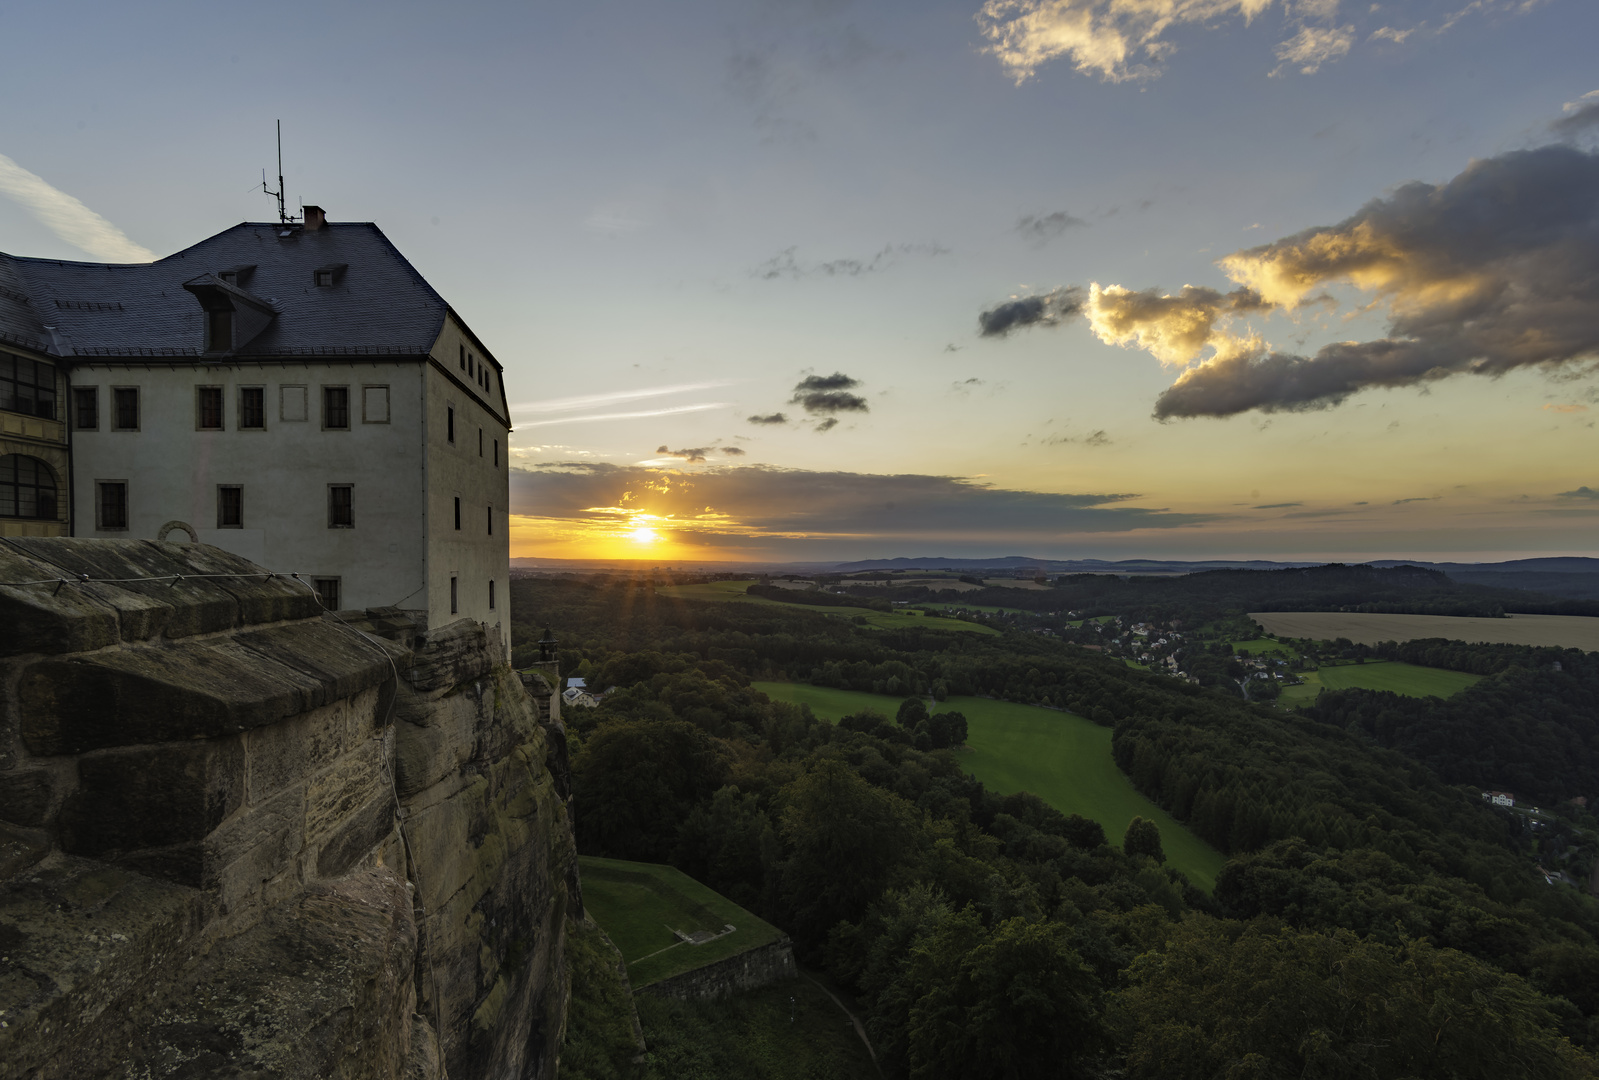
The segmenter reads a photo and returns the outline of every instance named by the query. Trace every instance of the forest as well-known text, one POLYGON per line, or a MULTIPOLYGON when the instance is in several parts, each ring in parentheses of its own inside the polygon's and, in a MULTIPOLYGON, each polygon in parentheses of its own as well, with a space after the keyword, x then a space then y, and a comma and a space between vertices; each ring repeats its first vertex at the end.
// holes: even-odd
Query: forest
MULTIPOLYGON (((1481 800, 1493 763, 1469 740, 1427 757, 1449 712, 1360 691, 1328 696, 1329 712, 1287 713, 1206 688, 1144 673, 1050 637, 1013 631, 1000 637, 870 628, 797 605, 683 602, 656 596, 649 580, 518 578, 512 583, 515 652, 522 659, 547 626, 560 640, 561 671, 610 689, 599 708, 568 714, 579 848, 588 854, 671 863, 791 934, 800 960, 854 993, 885 1075, 897 1077, 1594 1077, 1599 1035, 1599 902, 1536 872, 1539 859, 1591 866, 1595 818, 1571 801, 1545 807, 1544 827, 1481 800), (1139 789, 1230 858, 1209 895, 1164 864, 1157 828, 1140 820, 1121 837, 1024 794, 997 796, 961 769, 961 747, 935 748, 914 707, 828 723, 750 688, 755 678, 837 685, 908 698, 979 695, 1065 708, 1113 729, 1114 758, 1139 789)), ((1558 662, 1551 700, 1566 703, 1528 763, 1564 738, 1587 739, 1579 713, 1599 687, 1599 672, 1578 652, 1428 644, 1404 660, 1479 666, 1483 681, 1433 708, 1473 710, 1517 695, 1558 662)), ((566 1060, 571 1076, 658 1076, 626 1046, 578 1031, 566 1060)), ((1592 766, 1575 762, 1559 791, 1597 795, 1592 766)))

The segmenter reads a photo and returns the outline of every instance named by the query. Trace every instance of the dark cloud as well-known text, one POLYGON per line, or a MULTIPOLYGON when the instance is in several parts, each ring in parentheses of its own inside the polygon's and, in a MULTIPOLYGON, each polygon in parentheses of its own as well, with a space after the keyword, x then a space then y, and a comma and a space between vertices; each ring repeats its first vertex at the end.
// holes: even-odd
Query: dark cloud
POLYGON ((1252 509, 1260 510, 1281 509, 1285 509, 1303 506, 1304 502, 1288 502, 1284 503, 1256 505, 1252 509))
POLYGON ((1088 434, 1083 440, 1084 444, 1090 446, 1099 446, 1110 445, 1112 441, 1104 429, 1099 429, 1088 434))
POLYGON ((707 537, 718 531, 745 536, 804 535, 815 538, 901 538, 920 541, 933 534, 957 544, 967 539, 997 543, 1060 540, 1073 535, 1184 527, 1220 520, 1220 515, 1194 514, 1126 505, 1140 496, 1124 493, 1055 493, 1011 490, 960 477, 913 474, 887 475, 797 470, 760 465, 713 467, 685 476, 666 469, 587 462, 555 462, 511 470, 512 513, 549 518, 600 521, 617 518, 619 509, 655 514, 707 537))
POLYGON ((906 257, 934 257, 949 254, 949 250, 935 243, 888 244, 872 255, 864 258, 849 257, 817 262, 799 260, 796 255, 797 247, 791 246, 751 270, 750 276, 762 280, 785 278, 796 280, 808 277, 857 277, 886 270, 906 257))
POLYGON ((837 426, 840 422, 837 417, 829 417, 814 424, 814 430, 818 433, 824 433, 837 426))
POLYGON ((1058 238, 1070 228, 1087 226, 1087 222, 1064 211, 1058 211, 1044 215, 1027 214, 1018 219, 1013 229, 1030 243, 1036 246, 1042 246, 1058 238))
POLYGON ((1313 229, 1221 260, 1230 277, 1260 291, 1266 301, 1292 307, 1312 290, 1346 281, 1373 292, 1391 314, 1387 336, 1372 341, 1331 343, 1311 357, 1266 351, 1254 340, 1234 339, 1212 357, 1186 371, 1156 402, 1155 417, 1227 416, 1249 410, 1292 411, 1329 407, 1366 388, 1416 385, 1457 374, 1499 375, 1521 367, 1555 368, 1599 359, 1599 156, 1564 146, 1550 146, 1479 160, 1445 184, 1408 183, 1335 226, 1313 229))
POLYGON ((1599 500, 1599 491, 1584 485, 1574 490, 1558 493, 1558 497, 1563 498, 1574 498, 1599 500))
POLYGON ((767 415, 752 415, 747 418, 748 423, 760 425, 780 425, 788 423, 788 418, 784 413, 779 412, 767 415))
POLYGON ((744 456, 748 453, 744 448, 736 446, 724 446, 717 448, 719 452, 726 456, 744 456))
POLYGON ((1071 319, 1082 313, 1084 294, 1080 287, 1069 286, 1041 295, 1011 299, 979 314, 980 335, 989 337, 1004 336, 1014 329, 1030 326, 1052 326, 1071 319))
POLYGON ((707 461, 707 456, 714 451, 715 447, 688 448, 676 450, 670 450, 667 445, 662 444, 656 451, 656 455, 682 459, 689 463, 701 463, 707 461))
POLYGON ((1435 501, 1440 497, 1435 496, 1431 497, 1413 497, 1394 500, 1390 505, 1400 505, 1426 501, 1435 501))
MULTIPOLYGON (((807 413, 831 416, 841 412, 869 412, 869 405, 863 397, 847 392, 861 384, 859 380, 839 372, 826 376, 809 376, 801 380, 794 388, 794 395, 788 403, 803 407, 807 413)), ((818 426, 819 431, 829 430, 835 423, 818 426)))
POLYGON ((803 393, 815 391, 850 390, 862 384, 859 380, 836 371, 834 374, 826 376, 808 376, 800 381, 794 388, 796 393, 803 393))

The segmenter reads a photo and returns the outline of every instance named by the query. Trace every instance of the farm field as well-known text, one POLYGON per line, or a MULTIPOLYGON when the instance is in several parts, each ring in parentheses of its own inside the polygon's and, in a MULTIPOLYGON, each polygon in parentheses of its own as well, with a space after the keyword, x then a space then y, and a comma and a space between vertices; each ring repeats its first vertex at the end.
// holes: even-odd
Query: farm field
MULTIPOLYGON (((1209 892, 1224 861, 1223 856, 1187 831, 1182 825, 1136 790, 1112 760, 1110 745, 1112 732, 1072 713, 980 698, 956 697, 938 705, 936 711, 961 711, 969 721, 968 750, 960 755, 964 768, 991 789, 1003 795, 1028 790, 1064 813, 1076 813, 1101 823, 1110 842, 1118 844, 1133 816, 1142 816, 1158 823, 1169 864, 1185 872, 1195 885, 1209 892)), ((902 698, 789 683, 757 682, 751 684, 774 699, 809 704, 816 715, 831 721, 871 708, 892 718, 902 698)))
POLYGON ((686 585, 661 587, 656 590, 657 596, 687 600, 749 603, 843 617, 862 616, 868 625, 881 629, 919 628, 998 635, 999 631, 987 626, 950 619, 930 619, 916 611, 879 612, 868 608, 844 606, 835 607, 792 604, 747 594, 745 590, 753 580, 723 581, 686 585))
POLYGON ((1310 704, 1323 688, 1336 689, 1356 688, 1389 691, 1406 696, 1446 698, 1480 681, 1482 676, 1414 665, 1398 661, 1378 661, 1365 663, 1322 667, 1319 671, 1302 673, 1305 685, 1283 687, 1279 703, 1287 707, 1310 704))
POLYGON ((777 939, 781 932, 675 868, 665 865, 579 856, 584 904, 622 954, 634 989, 709 964, 777 939), (674 930, 690 934, 701 932, 717 936, 702 944, 690 944, 676 937, 674 930), (724 932, 728 924, 735 928, 731 933, 724 932))
POLYGON ((1280 637, 1331 640, 1342 637, 1361 644, 1376 644, 1386 640, 1401 641, 1433 637, 1464 641, 1575 648, 1587 651, 1599 651, 1599 617, 1516 614, 1503 619, 1418 615, 1323 612, 1258 612, 1249 615, 1267 631, 1280 637))

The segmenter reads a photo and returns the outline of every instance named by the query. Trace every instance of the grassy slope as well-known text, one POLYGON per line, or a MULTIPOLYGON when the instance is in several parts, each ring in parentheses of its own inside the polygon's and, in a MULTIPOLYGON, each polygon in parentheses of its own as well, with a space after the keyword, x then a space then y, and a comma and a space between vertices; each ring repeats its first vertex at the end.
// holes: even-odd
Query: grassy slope
POLYGON ((1322 667, 1319 671, 1302 673, 1305 685, 1284 687, 1280 701, 1285 707, 1311 703, 1323 688, 1339 689, 1354 688, 1389 691, 1407 696, 1422 697, 1427 696, 1448 697, 1476 683, 1482 676, 1414 665, 1398 661, 1380 661, 1367 663, 1322 667))
POLYGON ((745 602, 780 607, 786 610, 802 610, 836 616, 863 616, 868 625, 882 629, 919 628, 998 635, 998 631, 990 627, 951 619, 929 619, 918 611, 879 612, 866 608, 842 606, 837 607, 794 604, 746 594, 745 590, 753 581, 721 581, 690 585, 660 587, 656 590, 658 596, 689 600, 745 602))
MULTIPOLYGON (((1225 859, 1135 789, 1110 756, 1111 731, 1071 713, 979 698, 957 697, 940 704, 937 709, 962 711, 969 723, 968 749, 961 757, 967 770, 999 794, 1029 791, 1065 813, 1077 813, 1101 823, 1112 843, 1118 843, 1132 817, 1141 816, 1158 822, 1168 863, 1184 871, 1195 884, 1209 892, 1225 859)), ((869 709, 893 717, 902 698, 789 683, 756 682, 751 685, 776 699, 809 705, 817 716, 833 721, 869 709)))
POLYGON ((583 856, 579 858, 585 906, 622 953, 634 988, 700 967, 778 938, 781 932, 686 875, 669 866, 583 856), (672 930, 721 932, 728 923, 737 930, 704 945, 682 944, 672 930))

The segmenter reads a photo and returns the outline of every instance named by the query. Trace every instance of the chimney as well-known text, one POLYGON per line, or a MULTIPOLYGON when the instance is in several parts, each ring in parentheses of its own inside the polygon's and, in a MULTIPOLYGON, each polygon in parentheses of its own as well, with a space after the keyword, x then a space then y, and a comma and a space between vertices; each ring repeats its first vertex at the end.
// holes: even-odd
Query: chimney
POLYGON ((325 212, 321 207, 307 204, 303 208, 303 229, 308 232, 319 230, 325 226, 326 222, 325 212))

